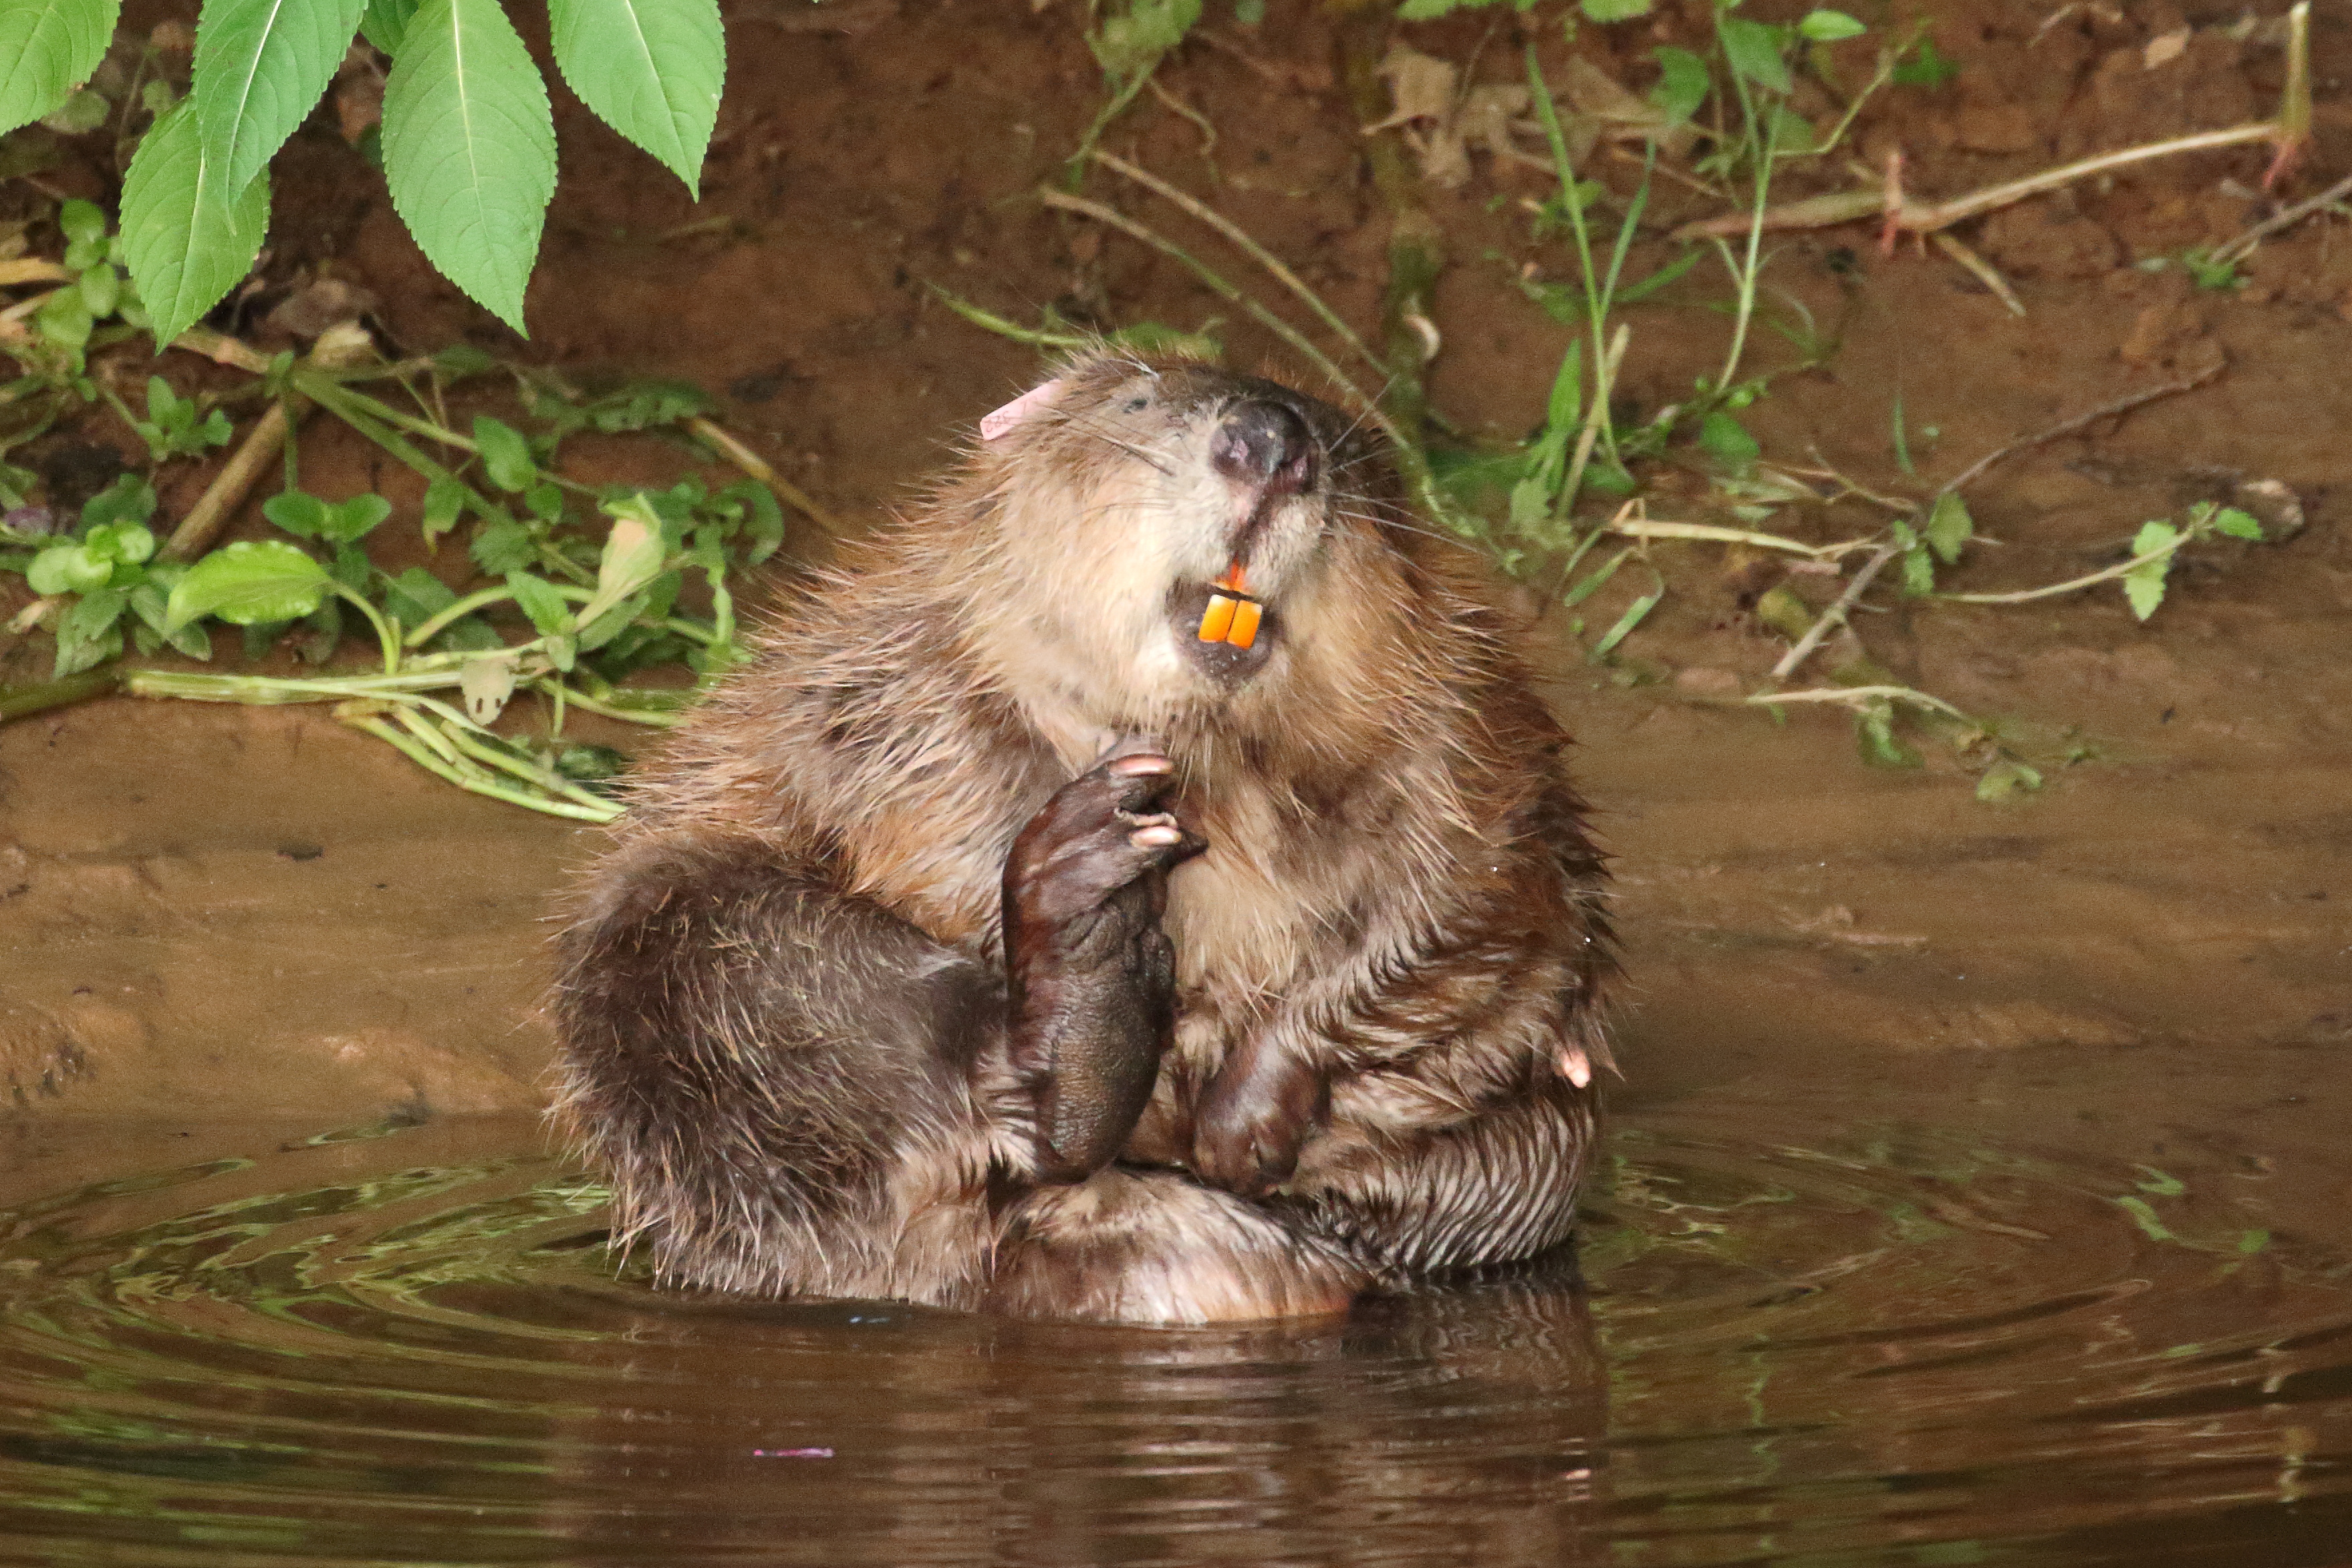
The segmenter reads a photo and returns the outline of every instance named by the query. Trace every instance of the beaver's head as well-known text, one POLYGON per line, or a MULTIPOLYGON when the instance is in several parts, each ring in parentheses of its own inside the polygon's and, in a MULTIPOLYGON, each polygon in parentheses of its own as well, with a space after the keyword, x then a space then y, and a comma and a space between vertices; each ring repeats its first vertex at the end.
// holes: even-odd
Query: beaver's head
POLYGON ((1413 526, 1394 501, 1394 483, 1359 419, 1279 384, 1194 363, 1091 353, 983 420, 978 462, 987 485, 991 548, 1013 567, 999 626, 1034 638, 1034 667, 1062 668, 1059 684, 1121 698, 1122 717, 1150 717, 1139 708, 1216 700, 1283 679, 1316 638, 1347 637, 1370 610, 1398 602, 1398 546, 1413 526))

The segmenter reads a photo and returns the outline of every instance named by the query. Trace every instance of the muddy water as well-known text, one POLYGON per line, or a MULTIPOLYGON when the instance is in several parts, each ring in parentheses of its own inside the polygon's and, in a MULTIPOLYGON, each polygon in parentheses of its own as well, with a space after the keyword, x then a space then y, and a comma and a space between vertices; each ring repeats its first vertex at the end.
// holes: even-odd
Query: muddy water
POLYGON ((2310 1093, 2308 1062, 2287 1047, 2241 1054, 2228 1068, 2161 1049, 2052 1060, 2032 1051, 1862 1084, 1810 1079, 1802 1065, 1628 1104, 1618 1117, 1581 1243, 1582 1289, 1558 1272, 1368 1303, 1347 1321, 1209 1333, 1018 1325, 859 1303, 787 1307, 658 1295, 620 1270, 602 1244, 597 1193, 514 1119, 457 1120, 311 1137, 277 1127, 53 1123, 15 1140, 0 1244, 0 1560, 52 1563, 2340 1563, 2352 1539, 2352 1237, 2335 1149, 2352 1095, 2310 1093), (2086 1111, 2203 1083, 2156 1119, 2086 1111))

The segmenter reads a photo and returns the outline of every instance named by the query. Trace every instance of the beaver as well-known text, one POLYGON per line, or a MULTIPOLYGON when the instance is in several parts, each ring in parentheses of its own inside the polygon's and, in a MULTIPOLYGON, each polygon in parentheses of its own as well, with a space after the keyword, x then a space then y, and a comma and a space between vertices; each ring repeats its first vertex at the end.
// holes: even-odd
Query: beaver
POLYGON ((990 416, 959 470, 797 598, 643 774, 559 942, 557 1114, 611 1181, 616 1238, 646 1237, 663 1281, 770 1295, 880 1298, 1046 1319, 1190 1324, 1338 1310, 1367 1289, 1532 1257, 1565 1240, 1594 1132, 1611 954, 1603 866, 1561 762, 1567 740, 1531 687, 1517 629, 1459 549, 1414 517, 1386 454, 1340 410, 1271 380, 1095 349, 990 416))

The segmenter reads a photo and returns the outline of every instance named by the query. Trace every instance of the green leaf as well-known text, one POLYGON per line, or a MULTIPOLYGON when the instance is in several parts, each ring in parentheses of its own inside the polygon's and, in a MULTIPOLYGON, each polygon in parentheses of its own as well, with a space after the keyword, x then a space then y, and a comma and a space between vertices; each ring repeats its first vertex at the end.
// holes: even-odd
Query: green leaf
POLYGON ((1785 94, 1794 87, 1782 57, 1783 27, 1726 16, 1717 18, 1717 30, 1727 62, 1735 72, 1769 90, 1785 94))
POLYGON ((489 479, 498 487, 509 492, 520 492, 537 480, 539 471, 525 437, 513 427, 488 416, 477 416, 473 422, 473 434, 489 479))
POLYGON ((105 124, 113 107, 104 94, 86 87, 70 91, 59 106, 41 118, 39 122, 43 128, 68 136, 85 133, 105 124))
MULTIPOLYGON (((1125 79, 1153 68, 1163 54, 1179 44, 1202 15, 1202 0, 1128 0, 1122 10, 1103 17, 1097 28, 1087 39, 1105 72, 1116 79, 1125 79)), ((1494 0, 1444 0, 1436 15, 1461 5, 1490 5, 1494 0)), ((1399 15, 1409 20, 1414 5, 1425 5, 1427 0, 1407 0, 1399 15)))
POLYGON ((615 519, 600 558, 598 580, 593 598, 578 613, 581 624, 589 625, 661 573, 665 552, 661 521, 646 499, 639 495, 605 504, 604 510, 615 519))
POLYGON ((369 0, 359 22, 359 28, 369 43, 389 57, 396 57, 409 25, 418 6, 419 0, 369 0))
POLYGON ((2258 542, 2265 538, 2261 524, 2253 516, 2239 509, 2222 507, 2213 515, 2212 523, 2217 531, 2230 537, 2258 542))
POLYGON ((1915 768, 1923 765, 1923 759, 1918 752, 1895 733, 1892 705, 1882 702, 1870 705, 1857 714, 1856 736, 1858 751, 1865 764, 1888 768, 1915 768))
POLYGON ((385 606, 405 625, 417 626, 457 602, 457 595, 438 578, 422 567, 412 566, 386 584, 385 606))
POLYGON ((451 476, 439 474, 428 483, 422 509, 423 532, 428 543, 455 526, 462 514, 467 500, 466 485, 451 476))
POLYGON ((1934 567, 1931 553, 1924 544, 1906 550, 1903 558, 1903 594, 1906 596, 1922 596, 1934 593, 1934 567))
POLYGON ((557 636, 568 631, 573 626, 571 605, 552 584, 527 573, 516 572, 508 574, 506 580, 517 604, 540 633, 546 636, 557 636))
POLYGON ((212 651, 211 639, 199 628, 191 625, 166 631, 168 614, 167 587, 150 581, 130 590, 131 608, 148 629, 184 655, 200 660, 209 660, 212 651))
POLYGON ((102 263, 90 268, 81 275, 78 285, 86 307, 94 319, 102 319, 113 313, 121 298, 121 275, 111 266, 102 263))
POLYGON ((120 10, 119 0, 0 0, 0 134, 12 131, 58 108, 77 85, 87 80, 99 65, 113 35, 120 10))
POLYGON ((151 531, 135 521, 102 525, 90 530, 84 537, 83 547, 93 560, 135 566, 149 560, 153 554, 156 542, 151 531))
POLYGON ((58 217, 58 226, 71 245, 79 246, 101 241, 106 237, 107 221, 103 209, 85 199, 74 198, 62 203, 58 217))
POLYGON ((196 33, 192 92, 205 164, 220 172, 223 191, 243 191, 319 102, 350 45, 365 0, 205 0, 196 33))
POLYGON ((1653 0, 1580 0, 1580 8, 1586 17, 1596 24, 1607 24, 1634 18, 1649 14, 1653 7, 1653 0))
POLYGON ((67 347, 79 348, 87 342, 94 323, 85 297, 79 288, 68 288, 52 294, 36 314, 36 321, 46 337, 67 347))
POLYGON ((1964 545, 1973 533, 1972 518, 1958 494, 1947 491, 1937 497, 1925 528, 1925 539, 1947 565, 1957 561, 1964 545))
POLYGON ((1717 411, 1705 416, 1697 438, 1699 446, 1722 465, 1735 471, 1743 471, 1753 464, 1760 454, 1760 445, 1731 415, 1717 411))
POLYGON ((339 543, 329 569, 330 574, 339 585, 355 594, 365 595, 373 580, 373 569, 366 554, 352 543, 339 543))
POLYGON ((382 137, 387 181, 394 207, 426 256, 449 279, 524 336, 522 303, 556 174, 554 132, 545 88, 520 37, 495 0, 425 0, 412 18, 386 83, 382 137))
POLYGON ((192 100, 184 100, 149 128, 132 161, 123 189, 120 248, 152 321, 157 346, 168 345, 249 272, 268 226, 269 196, 267 173, 260 174, 234 198, 203 153, 192 100))
POLYGON ((786 522, 779 502, 766 486, 746 479, 730 486, 721 492, 721 499, 739 502, 746 508, 742 530, 750 546, 745 560, 746 565, 756 566, 774 553, 786 537, 786 522))
POLYGON ((1711 87, 1711 75, 1704 59, 1687 49, 1664 46, 1652 52, 1660 68, 1661 75, 1648 99, 1666 118, 1669 130, 1688 121, 1703 103, 1711 87))
POLYGON ((68 611, 58 626, 53 679, 60 679, 85 670, 121 654, 123 645, 121 631, 117 624, 127 604, 127 595, 117 590, 89 593, 68 611))
POLYGON ((1958 66, 1941 55, 1930 37, 1922 39, 1909 58, 1899 59, 1891 70, 1891 79, 1897 84, 1935 88, 1958 75, 1958 66))
POLYGON ((26 583, 37 594, 50 595, 67 593, 86 593, 103 588, 111 579, 113 563, 95 554, 79 542, 51 545, 36 554, 26 568, 26 583))
POLYGON ((329 505, 320 498, 302 491, 289 491, 268 498, 262 505, 263 515, 275 525, 300 538, 320 538, 327 520, 329 505))
POLYGON ((715 123, 725 71, 725 43, 717 0, 549 0, 554 58, 566 81, 588 106, 616 131, 670 168, 698 201, 698 177, 715 123))
POLYGON ((174 630, 207 615, 240 626, 290 621, 314 613, 331 587, 331 578, 319 563, 294 545, 279 542, 239 542, 216 550, 194 564, 173 590, 168 600, 166 631, 174 630))
POLYGON ((2121 578, 2126 596, 2137 619, 2146 621, 2165 597, 2167 577, 2179 538, 2178 531, 2167 522, 2157 521, 2145 523, 2136 535, 2132 548, 2133 556, 2156 556, 2133 566, 2121 578))
POLYGON ((538 559, 538 548, 530 531, 520 523, 509 520, 484 525, 477 530, 468 551, 476 563, 485 573, 502 576, 528 566, 538 559))
POLYGON ((362 493, 328 507, 320 530, 320 538, 334 543, 347 545, 356 542, 388 518, 392 510, 390 502, 382 496, 372 493, 362 493))
POLYGON ((156 493, 146 480, 135 473, 122 473, 83 505, 79 515, 81 526, 88 530, 124 521, 143 523, 152 515, 157 504, 156 493))
POLYGON ((1807 14, 1795 25, 1801 36, 1812 42, 1832 42, 1859 36, 1867 30, 1864 24, 1846 13, 1827 9, 1817 9, 1807 14))

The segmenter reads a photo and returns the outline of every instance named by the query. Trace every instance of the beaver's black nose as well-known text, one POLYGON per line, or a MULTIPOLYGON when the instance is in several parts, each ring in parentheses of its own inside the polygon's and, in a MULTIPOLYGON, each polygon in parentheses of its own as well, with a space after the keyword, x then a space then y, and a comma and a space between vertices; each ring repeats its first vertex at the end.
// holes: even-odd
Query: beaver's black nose
POLYGON ((1310 486, 1317 477, 1317 446, 1303 419, 1293 410, 1274 401, 1254 400, 1231 406, 1212 440, 1211 458, 1217 470, 1228 479, 1280 494, 1300 493, 1310 486))

